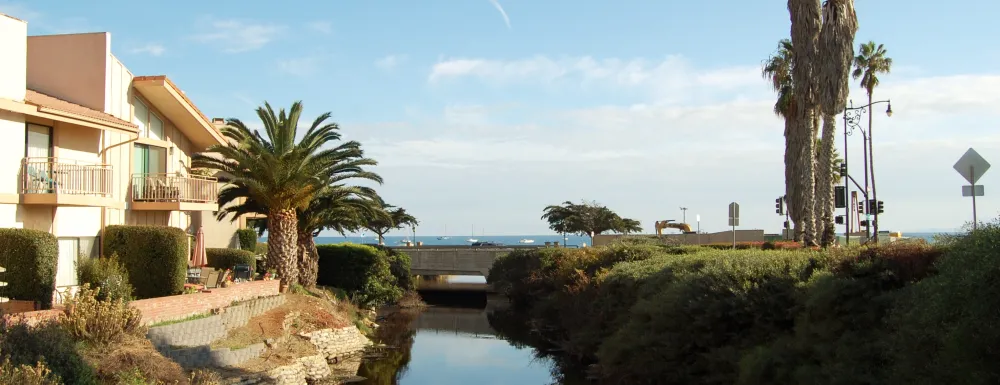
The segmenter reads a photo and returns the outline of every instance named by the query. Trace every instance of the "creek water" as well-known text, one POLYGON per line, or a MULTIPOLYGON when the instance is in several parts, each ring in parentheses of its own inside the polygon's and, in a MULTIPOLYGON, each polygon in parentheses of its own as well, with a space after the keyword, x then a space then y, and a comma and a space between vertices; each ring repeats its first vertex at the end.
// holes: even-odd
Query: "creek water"
POLYGON ((525 325, 512 317, 503 300, 487 297, 484 292, 422 291, 421 296, 429 306, 418 311, 408 310, 389 314, 379 322, 377 342, 394 347, 377 353, 381 357, 364 360, 357 375, 367 379, 358 384, 442 385, 463 384, 561 384, 552 360, 513 335, 527 330, 525 325))

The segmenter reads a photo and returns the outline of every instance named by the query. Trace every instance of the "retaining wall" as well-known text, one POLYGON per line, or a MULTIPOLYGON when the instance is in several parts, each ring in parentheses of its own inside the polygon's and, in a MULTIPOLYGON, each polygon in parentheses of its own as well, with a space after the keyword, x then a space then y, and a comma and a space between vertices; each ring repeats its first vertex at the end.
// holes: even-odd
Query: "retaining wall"
POLYGON ((372 345, 372 342, 359 331, 356 326, 350 326, 337 329, 323 329, 308 333, 299 334, 307 338, 326 357, 328 362, 333 363, 346 356, 362 351, 368 346, 372 345))

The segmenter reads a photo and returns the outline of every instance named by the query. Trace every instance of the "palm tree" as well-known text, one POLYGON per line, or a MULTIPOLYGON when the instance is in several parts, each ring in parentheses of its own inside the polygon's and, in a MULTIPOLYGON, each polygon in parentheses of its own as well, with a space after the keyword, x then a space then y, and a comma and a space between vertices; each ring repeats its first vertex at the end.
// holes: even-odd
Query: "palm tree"
MULTIPOLYGON (((796 185, 792 171, 795 163, 794 154, 794 147, 792 131, 795 127, 795 101, 792 77, 794 64, 794 50, 790 39, 783 39, 779 41, 777 51, 765 61, 762 70, 762 76, 770 81, 773 89, 779 95, 772 111, 784 120, 785 152, 784 156, 786 197, 795 197, 794 190, 796 185)), ((800 234, 801 216, 801 210, 789 200, 789 215, 795 226, 795 235, 800 234)))
MULTIPOLYGON (((855 79, 861 78, 860 83, 867 93, 869 105, 870 106, 872 102, 874 89, 880 84, 879 74, 889 74, 892 66, 893 60, 887 55, 887 51, 882 43, 877 45, 872 41, 860 45, 859 49, 860 53, 854 58, 854 70, 851 76, 855 79)), ((874 168, 873 163, 872 118, 872 114, 869 113, 868 152, 868 158, 869 172, 871 179, 872 200, 877 201, 877 191, 875 185, 874 168)), ((874 228, 875 234, 878 234, 878 214, 876 211, 874 221, 874 228)))
POLYGON ((853 42, 858 26, 857 18, 852 0, 828 0, 823 3, 822 13, 823 22, 819 38, 819 55, 814 68, 814 75, 817 79, 818 100, 823 119, 823 125, 820 141, 821 145, 817 160, 816 210, 819 221, 817 225, 820 232, 821 245, 825 247, 833 243, 836 236, 836 229, 834 221, 834 164, 834 137, 836 129, 836 116, 844 111, 846 101, 850 90, 849 83, 852 63, 854 55, 853 42))
POLYGON ((407 226, 414 227, 420 224, 418 220, 403 208, 394 206, 383 202, 382 213, 373 214, 366 217, 362 225, 362 227, 371 231, 377 235, 378 239, 378 244, 383 244, 385 234, 390 231, 396 229, 401 229, 407 226))
POLYGON ((818 40, 822 25, 820 0, 788 0, 788 6, 791 22, 791 39, 795 62, 792 71, 794 99, 794 127, 789 133, 793 163, 791 175, 795 185, 793 195, 789 196, 792 208, 801 212, 801 238, 805 245, 816 245, 815 186, 814 148, 815 144, 814 120, 817 110, 817 87, 815 75, 815 65, 818 54, 818 40))
POLYGON ((283 108, 277 114, 268 103, 255 110, 263 125, 264 134, 251 130, 239 119, 229 118, 221 131, 227 143, 209 147, 206 152, 193 157, 192 166, 221 171, 220 180, 228 185, 219 194, 234 194, 226 190, 241 189, 239 193, 267 208, 268 255, 266 263, 276 269, 281 280, 283 291, 293 284, 298 283, 297 252, 297 209, 305 208, 318 192, 334 180, 332 173, 342 158, 342 152, 337 149, 323 149, 326 144, 340 139, 339 128, 335 123, 323 123, 330 117, 330 113, 325 113, 316 118, 297 144, 298 125, 302 110, 301 101, 295 101, 287 113, 283 108))

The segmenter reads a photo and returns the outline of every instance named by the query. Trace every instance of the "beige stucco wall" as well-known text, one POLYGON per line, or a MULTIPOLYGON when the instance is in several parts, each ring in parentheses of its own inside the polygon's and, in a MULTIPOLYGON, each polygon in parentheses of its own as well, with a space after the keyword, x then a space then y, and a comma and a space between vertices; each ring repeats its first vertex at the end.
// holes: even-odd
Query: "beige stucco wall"
POLYGON ((84 162, 95 164, 101 164, 101 159, 100 155, 102 130, 74 125, 61 122, 53 122, 53 145, 53 155, 61 161, 72 162, 70 161, 84 162))
POLYGON ((239 248, 239 242, 236 236, 236 230, 240 228, 241 219, 231 223, 228 218, 221 221, 216 220, 213 212, 206 211, 193 213, 193 224, 195 232, 200 225, 204 231, 206 247, 213 248, 239 248))
POLYGON ((110 55, 110 33, 101 32, 63 35, 32 36, 27 38, 27 72, 26 83, 28 88, 100 111, 105 111, 106 92, 106 80, 110 55))
POLYGON ((0 13, 0 61, 0 98, 22 101, 25 95, 26 49, 27 23, 4 15, 0 13))
POLYGON ((25 152, 25 120, 23 115, 2 110, 0 110, 0 153, 0 194, 19 194, 19 184, 20 164, 25 152))
POLYGON ((126 68, 122 62, 113 55, 109 54, 107 65, 106 75, 105 112, 124 120, 128 121, 132 121, 132 106, 130 101, 131 89, 131 82, 133 78, 133 74, 126 68))

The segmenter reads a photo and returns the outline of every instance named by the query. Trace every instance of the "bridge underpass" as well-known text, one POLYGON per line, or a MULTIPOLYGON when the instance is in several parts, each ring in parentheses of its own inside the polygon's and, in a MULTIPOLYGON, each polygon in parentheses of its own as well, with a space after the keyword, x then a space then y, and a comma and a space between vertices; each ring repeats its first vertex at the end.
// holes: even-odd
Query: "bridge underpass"
POLYGON ((422 311, 421 315, 410 325, 417 330, 429 330, 437 333, 460 334, 469 334, 479 336, 494 336, 496 333, 490 325, 487 316, 498 306, 502 306, 500 302, 490 300, 484 308, 460 308, 431 306, 422 311))
POLYGON ((410 256, 411 262, 411 274, 425 276, 460 275, 487 276, 494 261, 497 257, 518 249, 533 249, 545 246, 512 246, 490 247, 455 246, 419 246, 417 247, 393 247, 393 249, 404 252, 410 256))

